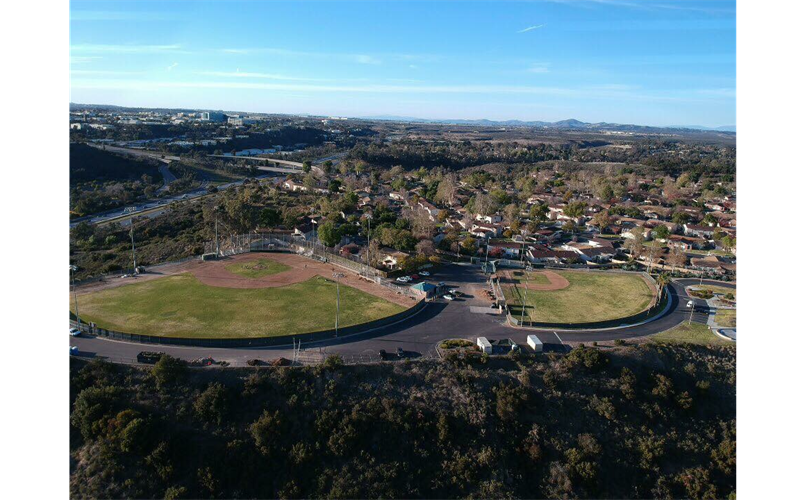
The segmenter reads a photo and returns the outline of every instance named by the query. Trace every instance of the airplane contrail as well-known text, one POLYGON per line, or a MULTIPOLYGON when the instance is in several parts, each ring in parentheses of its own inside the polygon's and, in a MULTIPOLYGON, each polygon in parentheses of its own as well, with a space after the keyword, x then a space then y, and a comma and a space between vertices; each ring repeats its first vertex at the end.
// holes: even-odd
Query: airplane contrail
POLYGON ((543 24, 539 25, 537 25, 528 27, 524 29, 518 31, 515 33, 523 33, 537 29, 541 28, 545 25, 543 24))

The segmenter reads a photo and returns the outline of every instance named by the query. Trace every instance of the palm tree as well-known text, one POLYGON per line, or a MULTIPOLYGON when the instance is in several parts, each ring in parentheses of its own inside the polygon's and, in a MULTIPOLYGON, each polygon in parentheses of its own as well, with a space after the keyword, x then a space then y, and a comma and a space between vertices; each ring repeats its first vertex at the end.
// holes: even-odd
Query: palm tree
POLYGON ((665 273, 661 273, 656 279, 659 288, 658 293, 659 294, 658 305, 662 301, 666 285, 670 282, 669 276, 665 273))

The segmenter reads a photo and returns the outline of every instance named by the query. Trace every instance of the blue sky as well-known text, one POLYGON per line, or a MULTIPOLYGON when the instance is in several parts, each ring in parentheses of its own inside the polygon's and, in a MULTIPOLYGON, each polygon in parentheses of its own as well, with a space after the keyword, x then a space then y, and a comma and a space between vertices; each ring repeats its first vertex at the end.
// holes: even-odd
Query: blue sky
POLYGON ((736 51, 735 2, 730 0, 544 0, 507 2, 231 1, 70 1, 71 102, 153 107, 175 107, 348 116, 398 115, 431 118, 554 120, 568 119, 654 125, 731 125, 735 123, 736 51))

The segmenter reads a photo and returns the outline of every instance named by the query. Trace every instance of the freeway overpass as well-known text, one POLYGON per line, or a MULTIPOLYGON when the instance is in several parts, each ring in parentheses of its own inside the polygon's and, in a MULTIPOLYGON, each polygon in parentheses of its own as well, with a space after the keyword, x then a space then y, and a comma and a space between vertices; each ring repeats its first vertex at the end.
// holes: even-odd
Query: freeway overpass
POLYGON ((165 155, 161 153, 153 151, 129 148, 92 143, 88 143, 90 146, 110 152, 133 156, 150 158, 158 160, 167 164, 169 164, 173 161, 178 161, 182 158, 178 156, 170 155, 165 155))
POLYGON ((279 165, 283 165, 291 167, 295 167, 297 170, 301 170, 303 166, 302 162, 297 162, 286 160, 277 159, 265 157, 255 156, 242 156, 220 155, 208 155, 208 156, 217 158, 232 159, 242 159, 256 161, 263 161, 275 163, 279 165))

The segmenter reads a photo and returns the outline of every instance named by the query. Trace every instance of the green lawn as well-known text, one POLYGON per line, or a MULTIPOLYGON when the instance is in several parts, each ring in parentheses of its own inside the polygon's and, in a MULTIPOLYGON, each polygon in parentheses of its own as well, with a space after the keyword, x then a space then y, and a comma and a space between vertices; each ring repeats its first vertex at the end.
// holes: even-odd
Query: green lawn
POLYGON ((652 300, 653 292, 640 275, 602 272, 584 272, 558 271, 571 284, 567 288, 553 291, 538 291, 509 287, 505 291, 508 304, 512 306, 512 315, 519 319, 521 312, 521 301, 525 298, 526 306, 525 316, 533 321, 551 323, 580 323, 610 320, 630 316, 646 309, 652 300))
POLYGON ((655 342, 670 343, 690 343, 704 345, 734 345, 734 343, 723 339, 712 333, 708 326, 700 323, 690 323, 685 322, 672 329, 649 337, 655 342))
MULTIPOLYGON (((127 285, 79 296, 79 309, 82 320, 95 322, 100 327, 123 332, 171 337, 214 338, 241 338, 301 334, 333 328, 336 314, 336 283, 319 277, 284 287, 256 289, 239 289, 205 286, 188 273, 145 282, 127 285)), ((345 285, 340 285, 341 306, 339 326, 344 327, 374 320, 403 311, 403 307, 345 285)))
POLYGON ((228 271, 241 276, 254 279, 269 275, 280 273, 291 269, 291 267, 281 263, 269 259, 262 258, 241 262, 229 264, 225 266, 228 271))
POLYGON ((715 316, 715 320, 716 324, 723 328, 732 328, 736 327, 736 310, 732 309, 717 309, 715 316))
POLYGON ((719 286, 706 285, 700 286, 696 285, 691 288, 702 290, 709 290, 715 294, 722 294, 720 295, 732 294, 737 300, 737 289, 728 288, 719 286))

